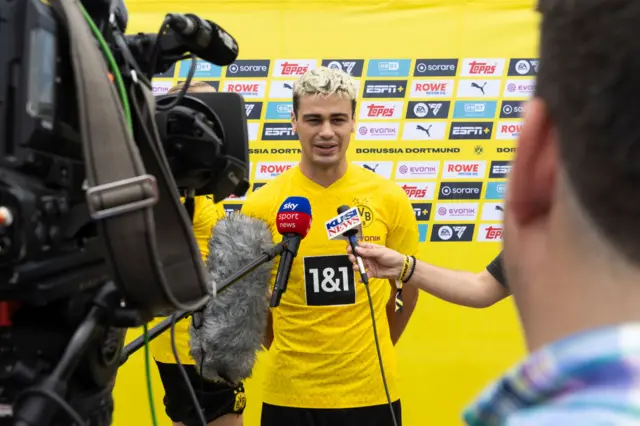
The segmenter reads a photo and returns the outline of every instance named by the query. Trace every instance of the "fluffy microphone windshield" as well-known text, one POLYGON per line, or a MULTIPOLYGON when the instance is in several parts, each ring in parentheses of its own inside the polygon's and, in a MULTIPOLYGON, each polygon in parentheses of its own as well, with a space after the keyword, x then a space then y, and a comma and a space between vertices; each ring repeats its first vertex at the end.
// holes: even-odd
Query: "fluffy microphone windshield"
MULTIPOLYGON (((197 365, 197 369, 205 379, 213 381, 223 380, 232 384, 236 384, 250 376, 257 354, 261 347, 265 331, 268 314, 268 291, 273 263, 269 262, 260 266, 215 296, 208 302, 203 311, 203 325, 199 328, 195 328, 192 323, 190 327, 190 352, 197 365)), ((228 217, 220 220, 213 229, 212 237, 209 243, 210 252, 206 264, 211 284, 215 286, 255 260, 274 245, 272 233, 265 222, 235 212, 228 217)))

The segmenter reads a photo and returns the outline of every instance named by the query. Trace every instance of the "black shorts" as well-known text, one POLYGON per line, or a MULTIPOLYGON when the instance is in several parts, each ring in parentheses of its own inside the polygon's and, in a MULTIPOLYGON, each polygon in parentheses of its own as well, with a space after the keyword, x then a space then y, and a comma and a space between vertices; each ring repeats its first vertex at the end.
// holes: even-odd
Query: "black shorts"
MULTIPOLYGON (((365 407, 338 409, 312 409, 277 406, 263 403, 261 417, 261 426, 394 426, 390 408, 388 404, 365 407)), ((402 426, 401 415, 401 403, 398 399, 392 404, 398 426, 402 426)))
MULTIPOLYGON (((205 419, 208 423, 226 414, 242 414, 246 405, 246 400, 243 385, 233 388, 223 383, 216 383, 205 380, 198 374, 195 365, 183 365, 200 405, 203 410, 205 419)), ((188 389, 177 364, 167 364, 156 361, 161 379, 165 390, 164 403, 167 416, 174 422, 180 422, 187 426, 202 426, 188 389)))

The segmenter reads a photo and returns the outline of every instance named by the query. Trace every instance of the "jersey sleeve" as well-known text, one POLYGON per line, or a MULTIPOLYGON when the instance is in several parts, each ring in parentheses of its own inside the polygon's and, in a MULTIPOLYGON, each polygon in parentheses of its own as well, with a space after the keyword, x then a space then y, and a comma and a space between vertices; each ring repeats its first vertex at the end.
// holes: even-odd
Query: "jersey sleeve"
POLYGON ((507 287, 506 278, 504 272, 502 261, 503 252, 501 251, 492 262, 487 265, 486 269, 502 286, 507 287))
POLYGON ((413 210, 413 206, 403 190, 393 192, 398 195, 387 202, 388 208, 395 208, 396 212, 389 227, 386 246, 400 253, 411 256, 417 256, 419 252, 419 237, 417 221, 413 210))
POLYGON ((195 197, 195 204, 193 226, 194 235, 204 261, 207 257, 209 252, 209 241, 212 235, 212 231, 217 221, 225 216, 224 208, 219 204, 215 204, 212 199, 210 199, 204 196, 195 197))

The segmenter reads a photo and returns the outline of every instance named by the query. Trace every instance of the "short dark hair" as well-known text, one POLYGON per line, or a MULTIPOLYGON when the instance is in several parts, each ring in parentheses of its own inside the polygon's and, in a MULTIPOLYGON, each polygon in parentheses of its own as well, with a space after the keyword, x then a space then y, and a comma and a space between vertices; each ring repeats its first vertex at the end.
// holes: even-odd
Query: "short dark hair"
POLYGON ((559 154, 572 188, 579 202, 605 239, 631 262, 640 264, 640 38, 640 0, 540 0, 538 8, 542 15, 540 42, 540 58, 535 95, 544 101, 558 133, 559 154))

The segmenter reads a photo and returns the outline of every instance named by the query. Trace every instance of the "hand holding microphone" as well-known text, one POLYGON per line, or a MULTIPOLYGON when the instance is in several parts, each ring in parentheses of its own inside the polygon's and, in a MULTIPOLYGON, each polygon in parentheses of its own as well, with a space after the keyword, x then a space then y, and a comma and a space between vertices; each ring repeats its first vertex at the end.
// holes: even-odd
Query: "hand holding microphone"
MULTIPOLYGON (((391 279, 398 280, 401 276, 405 260, 405 256, 387 247, 370 243, 358 242, 355 248, 355 253, 362 259, 369 274, 372 278, 391 279)), ((347 248, 349 259, 352 262, 354 271, 358 271, 359 268, 356 256, 354 256, 354 251, 350 244, 347 248)))

